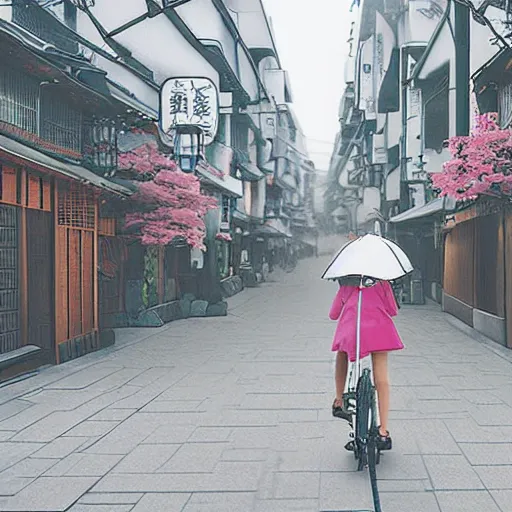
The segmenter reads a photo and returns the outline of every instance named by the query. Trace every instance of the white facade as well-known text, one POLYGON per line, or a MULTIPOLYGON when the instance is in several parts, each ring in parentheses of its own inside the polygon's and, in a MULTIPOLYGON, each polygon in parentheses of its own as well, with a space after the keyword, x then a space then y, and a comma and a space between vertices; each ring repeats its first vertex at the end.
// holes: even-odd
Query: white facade
MULTIPOLYGON (((456 134, 455 47, 453 29, 454 3, 447 0, 399 0, 395 2, 375 2, 361 1, 351 35, 351 53, 346 62, 345 74, 347 86, 353 85, 354 100, 352 110, 345 109, 341 117, 341 142, 335 150, 347 151, 344 155, 333 155, 330 172, 330 186, 338 186, 339 192, 329 194, 331 198, 338 197, 339 206, 358 211, 355 229, 365 224, 365 214, 378 208, 386 218, 398 212, 404 179, 408 182, 410 197, 409 205, 418 207, 426 202, 426 173, 440 172, 450 155, 442 141, 456 134), (380 194, 376 194, 372 176, 376 165, 383 166, 380 194), (352 145, 347 143, 358 123, 363 123, 366 135, 352 145), (398 105, 387 108, 382 98, 394 89, 398 105), (363 115, 360 121, 353 113, 355 109, 363 115), (389 78, 394 74, 394 85, 390 88, 389 78)), ((500 50, 489 42, 493 36, 490 30, 471 18, 470 42, 470 71, 472 76, 500 50)), ((507 29, 503 21, 506 15, 499 9, 490 6, 485 13, 500 34, 504 35, 507 29)), ((345 92, 344 101, 350 101, 350 92, 345 92)), ((331 203, 331 210, 338 205, 331 203)), ((475 107, 471 105, 471 117, 475 107)))

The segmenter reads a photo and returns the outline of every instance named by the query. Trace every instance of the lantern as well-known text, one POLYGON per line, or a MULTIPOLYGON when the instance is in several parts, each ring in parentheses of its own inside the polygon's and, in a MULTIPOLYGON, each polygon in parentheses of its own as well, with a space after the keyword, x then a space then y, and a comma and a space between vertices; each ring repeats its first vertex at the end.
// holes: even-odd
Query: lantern
POLYGON ((204 144, 204 136, 203 131, 199 127, 191 125, 176 126, 176 134, 174 138, 174 157, 182 171, 186 173, 193 173, 199 161, 203 158, 204 144))

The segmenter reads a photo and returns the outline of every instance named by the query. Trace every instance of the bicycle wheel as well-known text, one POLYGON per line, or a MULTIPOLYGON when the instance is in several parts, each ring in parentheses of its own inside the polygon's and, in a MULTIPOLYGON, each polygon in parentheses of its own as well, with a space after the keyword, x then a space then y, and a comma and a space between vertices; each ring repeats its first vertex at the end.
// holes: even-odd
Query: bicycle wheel
POLYGON ((375 392, 375 389, 372 385, 370 392, 371 408, 370 415, 371 413, 370 424, 370 429, 368 441, 368 465, 375 512, 381 512, 380 498, 378 488, 376 466, 379 462, 379 456, 380 454, 378 448, 377 441, 379 433, 376 419, 377 417, 377 408, 375 392))
POLYGON ((355 437, 355 448, 357 451, 358 467, 358 471, 363 470, 368 464, 368 443, 370 436, 370 425, 372 401, 372 394, 373 386, 371 380, 369 369, 364 369, 362 374, 357 384, 356 393, 356 414, 355 437))

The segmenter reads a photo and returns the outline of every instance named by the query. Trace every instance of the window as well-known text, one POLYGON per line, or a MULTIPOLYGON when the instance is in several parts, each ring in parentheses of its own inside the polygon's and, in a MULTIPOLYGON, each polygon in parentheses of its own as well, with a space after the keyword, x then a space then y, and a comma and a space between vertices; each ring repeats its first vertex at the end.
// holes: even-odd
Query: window
POLYGON ((81 133, 82 129, 82 115, 80 111, 75 110, 58 98, 56 94, 52 92, 46 91, 43 95, 41 118, 41 138, 50 143, 58 147, 73 151, 81 155, 82 147, 81 133))
POLYGON ((498 89, 498 99, 499 117, 499 121, 501 128, 508 128, 512 123, 512 84, 506 84, 498 89))
POLYGON ((105 176, 113 175, 117 167, 117 127, 115 122, 111 120, 91 120, 86 123, 84 127, 84 138, 83 147, 84 161, 95 171, 105 176))
POLYGON ((0 70, 0 121, 19 128, 25 132, 33 134, 37 133, 37 112, 39 89, 37 82, 33 79, 23 74, 3 66, 0 70))

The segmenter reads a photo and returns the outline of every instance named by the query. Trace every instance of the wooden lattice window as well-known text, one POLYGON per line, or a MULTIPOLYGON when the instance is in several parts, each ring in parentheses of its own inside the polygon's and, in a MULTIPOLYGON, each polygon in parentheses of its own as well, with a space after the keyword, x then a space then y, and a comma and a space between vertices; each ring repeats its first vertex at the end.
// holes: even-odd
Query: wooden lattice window
POLYGON ((58 225, 77 229, 94 230, 95 224, 95 201, 94 194, 90 191, 84 188, 73 187, 65 188, 62 185, 59 189, 58 200, 58 225))
POLYGON ((98 234, 104 236, 115 236, 116 232, 116 219, 114 218, 103 218, 99 220, 99 225, 98 234))
POLYGON ((37 110, 39 94, 39 88, 37 82, 29 76, 2 66, 0 73, 0 120, 10 125, 15 126, 28 133, 37 133, 37 110))

